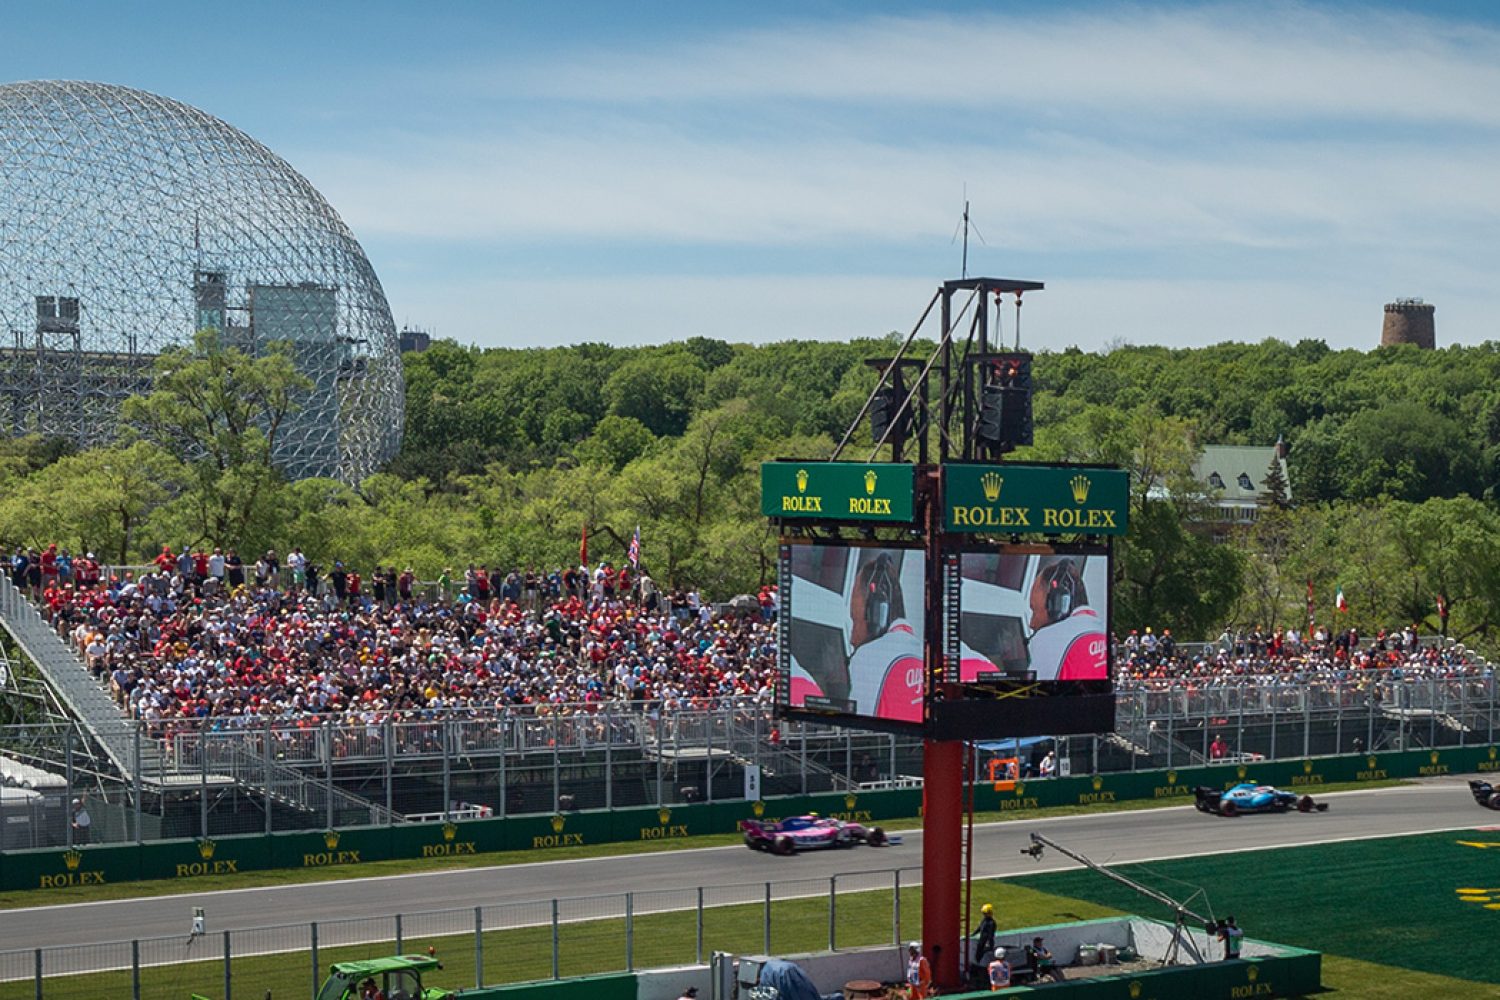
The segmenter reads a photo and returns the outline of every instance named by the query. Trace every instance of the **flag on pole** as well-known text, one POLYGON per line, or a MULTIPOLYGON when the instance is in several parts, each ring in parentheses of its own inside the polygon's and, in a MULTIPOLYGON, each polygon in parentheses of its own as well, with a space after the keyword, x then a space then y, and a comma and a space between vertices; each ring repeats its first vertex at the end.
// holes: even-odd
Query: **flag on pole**
POLYGON ((1437 613, 1440 619, 1446 619, 1448 616, 1446 601, 1441 593, 1436 596, 1436 605, 1437 613))
POLYGON ((637 526, 628 548, 628 557, 633 568, 638 568, 639 564, 640 544, 640 528, 637 526))
POLYGON ((1314 585, 1312 579, 1308 577, 1307 582, 1307 589, 1306 606, 1308 622, 1310 626, 1315 622, 1314 599, 1314 585))
POLYGON ((579 553, 579 565, 583 567, 588 567, 588 532, 587 523, 585 522, 582 528, 582 534, 579 553))
POLYGON ((1341 587, 1337 589, 1335 600, 1335 608, 1340 612, 1348 612, 1348 604, 1341 587))

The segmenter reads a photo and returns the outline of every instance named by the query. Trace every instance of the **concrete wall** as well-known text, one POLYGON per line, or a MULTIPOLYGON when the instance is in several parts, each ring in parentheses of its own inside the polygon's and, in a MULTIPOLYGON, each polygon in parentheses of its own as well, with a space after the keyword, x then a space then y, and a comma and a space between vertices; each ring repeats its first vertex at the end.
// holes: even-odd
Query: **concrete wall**
MULTIPOLYGON (((903 949, 887 945, 846 951, 773 956, 799 965, 813 982, 819 993, 826 994, 841 991, 845 983, 855 980, 898 981, 905 978, 905 958, 903 949)), ((765 962, 768 956, 741 956, 741 962, 765 962)))

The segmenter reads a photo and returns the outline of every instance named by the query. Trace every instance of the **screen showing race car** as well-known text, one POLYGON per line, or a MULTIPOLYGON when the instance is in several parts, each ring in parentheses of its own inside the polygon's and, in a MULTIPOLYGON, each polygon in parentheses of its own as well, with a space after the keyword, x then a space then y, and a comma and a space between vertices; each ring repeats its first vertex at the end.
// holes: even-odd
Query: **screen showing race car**
POLYGON ((819 714, 881 720, 888 728, 922 725, 924 689, 923 665, 925 558, 921 550, 877 545, 814 543, 783 546, 780 624, 781 668, 779 699, 784 708, 819 714))
POLYGON ((957 658, 961 683, 1008 679, 1029 682, 1109 682, 1110 672, 1108 635, 1110 583, 1108 556, 1102 551, 1038 549, 1023 550, 964 551, 958 558, 959 635, 947 637, 950 659, 957 658))

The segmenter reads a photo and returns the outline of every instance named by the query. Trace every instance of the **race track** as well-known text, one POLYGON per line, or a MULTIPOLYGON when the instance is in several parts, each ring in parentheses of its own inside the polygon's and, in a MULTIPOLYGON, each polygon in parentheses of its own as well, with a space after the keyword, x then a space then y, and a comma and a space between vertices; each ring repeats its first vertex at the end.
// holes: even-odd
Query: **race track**
MULTIPOLYGON (((826 893, 830 875, 921 866, 921 834, 909 831, 902 846, 819 852, 781 859, 739 846, 495 867, 459 871, 18 909, 0 912, 0 940, 5 950, 185 935, 191 907, 205 907, 212 934, 227 930, 416 912, 630 892, 656 893, 660 903, 638 902, 635 910, 690 908, 694 887, 713 887, 712 904, 762 901, 765 880, 808 879, 805 895, 826 893), (670 896, 658 892, 666 887, 687 890, 670 896)), ((1325 797, 1333 807, 1326 813, 1253 816, 1227 819, 1201 814, 1189 806, 987 824, 976 826, 975 875, 999 876, 1079 867, 1053 853, 1039 863, 1019 853, 1033 828, 1103 864, 1497 825, 1500 816, 1475 805, 1463 780, 1450 778, 1397 788, 1339 793, 1325 797)), ((550 906, 486 910, 486 929, 499 929, 490 912, 517 914, 514 923, 537 923, 550 918, 550 906)), ((891 885, 890 875, 840 879, 848 889, 891 885)), ((903 885, 920 881, 920 871, 903 872, 903 885)), ((776 895, 804 894, 790 888, 776 895)))

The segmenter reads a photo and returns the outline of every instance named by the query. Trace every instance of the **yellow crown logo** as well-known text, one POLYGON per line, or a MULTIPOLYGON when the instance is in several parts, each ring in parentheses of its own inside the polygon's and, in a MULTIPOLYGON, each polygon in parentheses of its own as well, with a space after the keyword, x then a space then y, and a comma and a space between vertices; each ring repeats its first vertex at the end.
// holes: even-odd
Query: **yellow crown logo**
POLYGON ((809 478, 808 472, 804 469, 799 469, 795 475, 797 488, 799 493, 805 493, 809 478))
POLYGON ((1304 760, 1302 765, 1304 773, 1309 774, 1313 771, 1313 763, 1309 758, 1308 760, 1304 760))
POLYGON ((1258 978, 1258 966, 1251 964, 1247 970, 1247 977, 1250 982, 1255 982, 1258 978))
POLYGON ((1139 981, 1130 981, 1128 990, 1131 1000, 1138 1000, 1142 993, 1143 987, 1139 981))
POLYGON ((213 858, 216 848, 216 843, 212 839, 204 838, 197 841, 197 850, 201 859, 207 861, 213 858))
POLYGON ((336 849, 340 841, 341 836, 339 832, 334 830, 329 830, 322 836, 327 849, 331 851, 336 849))
POLYGON ((1095 775, 1092 780, 1092 786, 1095 791, 1099 791, 1102 787, 1103 783, 1103 778, 1099 775, 1095 775))
POLYGON ((990 470, 981 476, 980 481, 986 500, 993 503, 999 499, 1004 477, 990 470))
POLYGON ((1070 486, 1073 498, 1077 504, 1082 504, 1087 501, 1091 485, 1090 478, 1080 474, 1073 477, 1070 481, 1070 486))
POLYGON ((877 481, 877 476, 876 472, 872 470, 868 470, 864 476, 864 485, 867 494, 871 495, 875 492, 877 481))
POLYGON ((1175 785, 1177 778, 1177 773, 1173 770, 1167 772, 1167 779, 1168 785, 1175 785))
POLYGON ((1488 755, 1490 760, 1495 760, 1497 757, 1497 749, 1495 746, 1491 746, 1488 751, 1488 755))
POLYGON ((565 818, 561 815, 554 815, 551 819, 551 826, 555 833, 561 833, 565 825, 565 818))
POLYGON ((758 818, 763 816, 765 809, 765 802, 758 800, 752 804, 752 811, 754 816, 758 818))
POLYGON ((1372 755, 1367 757, 1367 768, 1373 769, 1376 767, 1378 762, 1375 756, 1372 755))
POLYGON ((445 842, 450 842, 455 839, 457 831, 457 826, 452 822, 446 822, 442 828, 442 837, 445 842))
POLYGON ((1237 777, 1242 780, 1247 776, 1247 769, 1245 765, 1240 765, 1237 769, 1237 777))
POLYGON ((855 793, 847 793, 844 798, 844 803, 847 810, 854 810, 857 800, 855 793))
POLYGON ((1016 796, 1019 797, 1023 795, 1025 787, 1023 783, 1019 781, 1015 783, 1014 791, 1016 796))
POLYGON ((657 816, 660 824, 665 825, 668 823, 671 817, 671 810, 665 807, 663 807, 658 810, 657 816))
POLYGON ((1438 751, 1435 750, 1430 752, 1429 758, 1431 764, 1438 764, 1440 755, 1438 751))
POLYGON ((64 865, 68 871, 75 871, 79 868, 83 856, 82 852, 75 848, 67 851, 63 854, 64 865))

